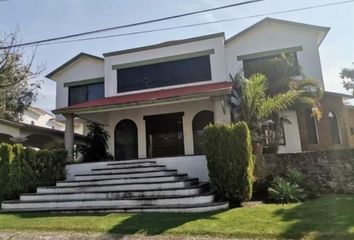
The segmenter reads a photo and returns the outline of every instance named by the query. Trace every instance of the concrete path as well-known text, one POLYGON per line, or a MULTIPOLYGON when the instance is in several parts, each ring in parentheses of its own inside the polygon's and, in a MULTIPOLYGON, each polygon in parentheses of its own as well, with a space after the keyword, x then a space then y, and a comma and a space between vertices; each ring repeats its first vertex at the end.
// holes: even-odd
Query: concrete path
MULTIPOLYGON (((218 240, 216 239, 222 240, 224 238, 206 237, 179 236, 143 236, 121 235, 111 235, 92 233, 82 233, 60 232, 13 232, 10 231, 6 232, 0 232, 0 240, 218 240)), ((241 239, 244 240, 252 240, 250 239, 241 239)), ((240 239, 233 239, 236 240, 242 240, 240 239)))

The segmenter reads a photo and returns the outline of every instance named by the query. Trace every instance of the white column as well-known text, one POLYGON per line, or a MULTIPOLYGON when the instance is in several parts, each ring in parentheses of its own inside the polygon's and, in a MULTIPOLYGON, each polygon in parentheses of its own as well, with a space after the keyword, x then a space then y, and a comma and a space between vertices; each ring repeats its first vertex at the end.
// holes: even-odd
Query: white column
POLYGON ((184 149, 185 155, 192 155, 194 154, 193 141, 192 119, 193 117, 190 112, 191 111, 185 111, 184 115, 182 119, 183 123, 183 129, 184 149))
POLYGON ((214 123, 217 124, 231 123, 231 118, 230 109, 229 105, 224 97, 216 97, 212 99, 214 104, 214 123))
POLYGON ((67 114, 63 116, 66 118, 65 132, 64 134, 65 148, 65 149, 68 153, 67 159, 68 161, 72 161, 73 159, 74 138, 74 114, 67 114))

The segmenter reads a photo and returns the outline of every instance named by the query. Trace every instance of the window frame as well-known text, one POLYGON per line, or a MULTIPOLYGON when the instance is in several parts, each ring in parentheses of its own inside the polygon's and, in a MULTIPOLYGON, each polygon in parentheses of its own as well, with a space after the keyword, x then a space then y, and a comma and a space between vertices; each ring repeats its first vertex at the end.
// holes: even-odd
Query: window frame
POLYGON ((93 100, 100 99, 100 98, 91 99, 89 100, 88 97, 89 92, 88 90, 89 86, 96 85, 102 85, 103 87, 103 99, 105 95, 105 93, 104 82, 95 82, 97 83, 93 83, 78 85, 68 86, 68 106, 70 106, 81 103, 89 101, 93 100), (80 102, 72 103, 71 98, 71 89, 75 89, 73 88, 85 88, 85 101, 80 102))

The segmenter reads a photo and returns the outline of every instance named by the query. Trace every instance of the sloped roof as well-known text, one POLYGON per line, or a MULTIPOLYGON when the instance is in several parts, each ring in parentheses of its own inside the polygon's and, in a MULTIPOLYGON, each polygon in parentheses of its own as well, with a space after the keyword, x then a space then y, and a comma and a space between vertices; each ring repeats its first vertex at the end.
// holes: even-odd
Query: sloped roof
POLYGON ((104 109, 108 109, 122 107, 120 108, 134 106, 145 104, 156 103, 160 101, 170 101, 195 98, 216 95, 231 91, 232 83, 230 82, 219 82, 217 83, 212 83, 200 85, 181 87, 176 87, 172 88, 139 93, 130 94, 99 99, 81 103, 58 109, 57 109, 52 112, 56 114, 67 113, 74 113, 86 110, 104 109))
POLYGON ((259 26, 265 23, 275 23, 289 25, 301 28, 305 28, 310 29, 316 31, 322 32, 322 34, 319 39, 318 44, 319 45, 320 45, 330 29, 329 27, 326 27, 308 24, 290 21, 279 19, 271 18, 267 17, 256 23, 247 28, 231 37, 226 40, 225 43, 226 44, 253 30, 259 26))
POLYGON ((69 60, 51 72, 44 77, 49 78, 50 78, 54 76, 54 75, 68 66, 78 60, 83 57, 87 57, 95 59, 100 61, 104 61, 104 59, 100 57, 86 53, 82 52, 80 53, 69 60))

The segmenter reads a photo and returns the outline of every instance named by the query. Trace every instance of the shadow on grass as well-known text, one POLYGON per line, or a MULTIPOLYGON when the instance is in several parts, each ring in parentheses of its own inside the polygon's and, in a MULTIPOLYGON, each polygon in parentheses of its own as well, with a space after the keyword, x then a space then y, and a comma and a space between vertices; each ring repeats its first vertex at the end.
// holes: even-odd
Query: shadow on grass
POLYGON ((295 208, 278 210, 274 213, 284 221, 291 221, 293 222, 281 236, 285 238, 314 239, 319 240, 332 240, 337 239, 344 240, 348 239, 354 240, 354 233, 350 232, 350 228, 354 228, 354 195, 344 195, 340 196, 330 196, 319 199, 308 201, 298 205, 295 208))
POLYGON ((161 234, 171 229, 178 227, 187 223, 201 219, 214 219, 213 215, 220 213, 221 211, 214 212, 202 213, 138 213, 121 222, 121 223, 114 226, 108 233, 115 234, 135 234, 152 235, 156 235, 161 234))

